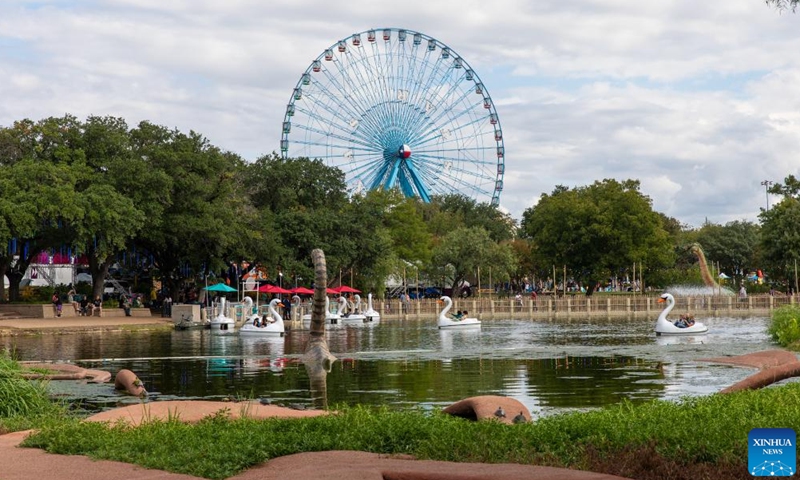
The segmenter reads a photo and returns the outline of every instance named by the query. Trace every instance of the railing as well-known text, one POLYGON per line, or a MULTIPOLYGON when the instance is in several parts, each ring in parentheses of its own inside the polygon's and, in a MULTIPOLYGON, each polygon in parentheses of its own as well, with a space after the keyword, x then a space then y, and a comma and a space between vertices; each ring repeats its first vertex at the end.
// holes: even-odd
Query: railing
MULTIPOLYGON (((540 296, 535 300, 526 297, 520 301, 513 298, 502 299, 480 298, 454 298, 451 313, 466 309, 470 315, 483 319, 501 319, 513 318, 526 319, 571 316, 656 316, 664 307, 658 303, 658 295, 594 295, 590 297, 577 294, 562 296, 540 296)), ((689 313, 699 316, 732 315, 769 315, 771 311, 784 305, 797 305, 799 296, 773 295, 750 295, 743 299, 733 296, 696 296, 675 298, 674 314, 689 313)), ((434 299, 409 300, 404 306, 398 299, 373 301, 373 307, 386 319, 406 319, 431 318, 436 317, 443 306, 434 299)), ((294 311, 302 314, 310 312, 309 305, 305 303, 294 311)))

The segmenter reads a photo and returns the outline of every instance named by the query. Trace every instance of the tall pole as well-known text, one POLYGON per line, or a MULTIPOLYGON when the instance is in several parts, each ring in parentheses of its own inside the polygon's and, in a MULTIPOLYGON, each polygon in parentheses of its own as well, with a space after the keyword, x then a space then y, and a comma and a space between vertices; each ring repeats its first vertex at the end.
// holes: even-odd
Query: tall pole
POLYGON ((769 209, 769 188, 773 183, 774 182, 767 180, 765 180, 759 183, 765 187, 766 201, 766 211, 770 210, 769 209))
POLYGON ((795 271, 795 289, 794 293, 797 294, 798 292, 798 278, 797 265, 797 261, 796 257, 794 261, 795 271))
POLYGON ((563 267, 563 283, 564 295, 566 295, 567 289, 566 267, 566 265, 565 264, 563 267))
POLYGON ((644 288, 643 271, 643 262, 639 262, 639 281, 640 293, 644 294, 645 286, 644 288))
POLYGON ((482 297, 481 287, 480 272, 480 266, 478 266, 477 269, 478 288, 479 297, 483 298, 482 297))

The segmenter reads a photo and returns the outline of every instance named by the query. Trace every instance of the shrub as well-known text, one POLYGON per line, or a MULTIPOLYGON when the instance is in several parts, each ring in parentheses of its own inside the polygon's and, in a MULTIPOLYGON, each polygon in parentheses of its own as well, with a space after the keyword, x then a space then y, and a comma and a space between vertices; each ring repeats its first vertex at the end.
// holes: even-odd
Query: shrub
POLYGON ((57 406, 49 400, 46 388, 46 384, 40 381, 30 381, 22 377, 22 369, 7 350, 1 350, 0 355, 0 419, 5 419, 19 417, 33 417, 53 413, 57 406))
POLYGON ((800 339, 800 307, 790 305, 779 308, 774 311, 768 331, 774 340, 780 345, 786 347, 797 343, 800 339))

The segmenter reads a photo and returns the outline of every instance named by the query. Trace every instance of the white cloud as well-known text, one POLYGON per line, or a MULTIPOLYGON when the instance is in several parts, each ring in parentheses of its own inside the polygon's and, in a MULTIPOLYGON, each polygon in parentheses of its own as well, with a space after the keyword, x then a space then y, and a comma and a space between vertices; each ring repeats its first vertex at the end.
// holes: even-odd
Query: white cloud
POLYGON ((797 172, 800 153, 800 42, 797 15, 778 12, 755 0, 730 0, 723 5, 688 1, 635 3, 619 0, 594 0, 583 2, 500 0, 496 2, 408 0, 400 10, 378 2, 329 3, 317 0, 237 1, 188 0, 36 1, 11 0, 0 5, 0 79, 0 126, 18 120, 71 113, 81 117, 91 114, 124 116, 132 125, 142 120, 202 133, 216 144, 250 158, 278 149, 280 126, 291 90, 312 60, 335 41, 371 27, 405 27, 439 38, 465 58, 486 83, 500 114, 506 149, 506 178, 501 204, 516 218, 557 185, 580 186, 605 178, 638 179, 657 210, 693 225, 742 219, 754 220, 766 201, 761 180, 779 181, 797 172))

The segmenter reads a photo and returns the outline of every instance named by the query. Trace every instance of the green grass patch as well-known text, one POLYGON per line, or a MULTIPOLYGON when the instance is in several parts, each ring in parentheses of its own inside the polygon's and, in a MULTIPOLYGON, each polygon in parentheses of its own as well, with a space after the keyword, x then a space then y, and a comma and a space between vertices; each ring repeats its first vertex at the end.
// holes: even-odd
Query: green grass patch
MULTIPOLYGON (((598 470, 598 459, 605 461, 639 452, 651 452, 679 472, 699 465, 712 471, 718 466, 741 468, 746 475, 747 435, 752 428, 782 427, 800 429, 800 384, 789 384, 763 390, 685 399, 679 402, 656 401, 640 405, 625 403, 590 412, 566 414, 542 418, 533 423, 509 426, 495 422, 471 422, 442 414, 357 407, 341 409, 338 414, 305 419, 229 420, 222 414, 195 424, 184 424, 174 419, 150 422, 138 427, 69 421, 46 426, 25 442, 25 446, 43 448, 52 453, 89 455, 93 458, 118 460, 143 466, 214 479, 223 479, 272 458, 302 452, 334 450, 356 450, 387 454, 409 454, 419 458, 461 462, 514 463, 546 465, 598 470)), ((625 474, 624 470, 607 473, 625 474)))
POLYGON ((768 332, 777 343, 784 347, 790 347, 796 350, 800 350, 800 307, 792 305, 788 305, 779 308, 774 311, 772 317, 771 322, 768 328, 768 332))
POLYGON ((46 382, 26 379, 21 376, 23 369, 7 350, 1 350, 0 355, 0 431, 14 431, 53 421, 51 420, 64 414, 64 409, 49 399, 46 387, 46 382))

